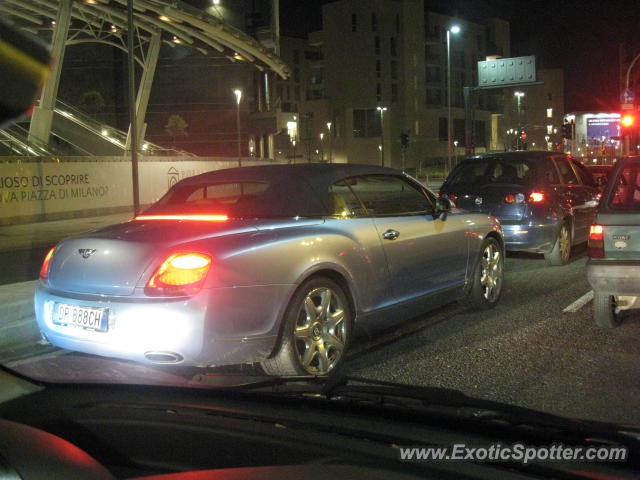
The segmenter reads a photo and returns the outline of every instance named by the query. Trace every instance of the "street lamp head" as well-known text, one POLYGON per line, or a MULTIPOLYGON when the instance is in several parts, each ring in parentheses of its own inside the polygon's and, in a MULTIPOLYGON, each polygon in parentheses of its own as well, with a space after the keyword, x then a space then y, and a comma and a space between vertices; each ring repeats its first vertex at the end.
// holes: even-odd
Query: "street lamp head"
POLYGON ((379 106, 377 108, 378 111, 382 112, 387 110, 387 107, 383 107, 379 106))
POLYGON ((321 132, 320 135, 320 139, 322 142, 324 135, 325 134, 321 132))
POLYGON ((330 131, 331 130, 332 122, 327 122, 326 125, 327 125, 327 129, 330 131))
POLYGON ((456 34, 460 32, 461 30, 460 26, 456 25, 454 25, 450 27, 449 31, 454 34, 456 34))
POLYGON ((242 90, 238 89, 234 89, 233 92, 235 94, 237 103, 239 105, 241 100, 242 94, 242 90))
POLYGON ((514 96, 518 97, 522 97, 525 96, 525 93, 520 91, 516 91, 515 93, 514 91, 514 96))

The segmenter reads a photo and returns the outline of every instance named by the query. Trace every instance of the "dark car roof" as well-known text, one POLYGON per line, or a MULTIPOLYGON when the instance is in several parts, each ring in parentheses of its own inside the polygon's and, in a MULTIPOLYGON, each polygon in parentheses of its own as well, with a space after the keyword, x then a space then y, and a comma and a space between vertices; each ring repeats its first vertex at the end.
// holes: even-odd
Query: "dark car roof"
POLYGON ((535 160, 559 155, 563 155, 562 153, 549 151, 537 150, 532 151, 521 151, 499 152, 480 154, 465 158, 463 161, 472 161, 493 158, 515 160, 535 160))
MULTIPOLYGON (((269 182, 269 187, 260 197, 260 201, 252 206, 252 212, 257 216, 269 216, 275 211, 280 215, 289 217, 302 216, 323 216, 332 214, 333 204, 329 194, 329 187, 338 180, 348 177, 367 175, 404 175, 399 170, 371 165, 347 164, 301 164, 287 165, 278 164, 216 170, 187 178, 177 183, 171 190, 210 183, 243 182, 269 182)), ((149 211, 153 213, 155 209, 153 205, 149 211)))
POLYGON ((284 164, 264 165, 216 170, 208 172, 182 180, 180 184, 198 184, 203 182, 236 180, 241 181, 278 180, 287 181, 295 181, 303 178, 312 186, 327 187, 343 177, 377 174, 385 174, 402 175, 399 170, 372 165, 352 164, 333 164, 309 163, 305 164, 282 165, 284 164))

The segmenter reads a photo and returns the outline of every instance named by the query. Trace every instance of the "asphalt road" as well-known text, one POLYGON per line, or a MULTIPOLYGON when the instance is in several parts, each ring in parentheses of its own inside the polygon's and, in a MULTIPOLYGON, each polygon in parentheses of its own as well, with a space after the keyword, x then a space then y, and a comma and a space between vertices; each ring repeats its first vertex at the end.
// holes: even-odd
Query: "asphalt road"
MULTIPOLYGON (((585 247, 577 250, 571 263, 563 267, 547 267, 541 256, 512 253, 507 259, 505 289, 500 303, 495 309, 485 312, 465 312, 456 303, 382 333, 372 339, 358 338, 347 358, 347 373, 363 377, 412 384, 453 388, 472 396, 506 402, 562 415, 640 425, 640 312, 627 312, 623 324, 615 329, 601 329, 594 324, 591 301, 574 313, 562 313, 564 309, 589 291, 585 269, 585 247)), ((37 376, 58 375, 62 377, 79 368, 85 376, 89 370, 98 379, 108 375, 117 381, 150 383, 185 382, 194 373, 192 369, 168 368, 150 368, 131 363, 104 359, 74 353, 62 354, 34 346, 33 355, 27 352, 12 365, 24 374, 37 376)), ((258 373, 250 367, 223 367, 209 373, 258 373)))
POLYGON ((379 346, 364 347, 362 353, 355 353, 349 364, 349 372, 355 375, 387 381, 458 389, 469 395, 519 405, 562 415, 640 425, 640 311, 625 312, 623 325, 615 329, 601 329, 594 324, 591 301, 574 313, 562 313, 564 309, 590 290, 586 277, 584 247, 569 265, 562 267, 547 267, 543 259, 534 255, 514 254, 508 257, 505 289, 500 304, 490 312, 464 312, 457 306, 447 307, 424 319, 414 322, 416 329, 406 325, 407 334, 393 341, 388 341, 392 334, 378 340, 379 346))

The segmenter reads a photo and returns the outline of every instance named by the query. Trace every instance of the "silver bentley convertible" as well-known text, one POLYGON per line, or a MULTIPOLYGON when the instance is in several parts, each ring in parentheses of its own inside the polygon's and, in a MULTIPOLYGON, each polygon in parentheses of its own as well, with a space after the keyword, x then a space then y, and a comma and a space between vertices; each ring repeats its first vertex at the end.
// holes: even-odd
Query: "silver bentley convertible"
POLYGON ((335 371, 360 331, 374 332, 452 301, 460 300, 476 310, 493 307, 499 300, 503 284, 504 244, 499 221, 485 214, 470 214, 454 208, 449 200, 438 198, 416 181, 398 170, 364 165, 310 164, 264 166, 219 170, 184 179, 171 188, 159 201, 130 221, 62 241, 49 252, 43 264, 35 297, 36 317, 44 339, 64 349, 155 364, 202 366, 259 362, 267 373, 277 375, 325 375, 335 371))

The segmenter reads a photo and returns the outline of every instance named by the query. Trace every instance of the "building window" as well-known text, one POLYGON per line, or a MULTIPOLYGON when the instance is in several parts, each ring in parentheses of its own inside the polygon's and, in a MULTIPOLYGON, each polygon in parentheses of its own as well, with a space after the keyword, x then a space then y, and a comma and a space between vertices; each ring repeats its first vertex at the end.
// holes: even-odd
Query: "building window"
POLYGON ((547 114, 547 118, 553 118, 553 108, 547 108, 546 110, 547 114))
POLYGON ((301 99, 301 94, 300 96, 301 91, 299 86, 295 86, 294 89, 294 97, 295 101, 300 101, 301 99))
POLYGON ((353 109, 353 136, 361 138, 379 137, 381 133, 380 122, 380 116, 376 109, 353 109))
POLYGON ((351 26, 352 32, 357 32, 357 16, 355 13, 351 15, 351 26))
POLYGON ((397 54, 396 40, 395 37, 391 37, 390 40, 390 55, 392 56, 396 56, 397 54))
POLYGON ((441 69, 438 67, 426 67, 426 81, 429 82, 435 83, 439 83, 441 79, 441 69))
POLYGON ((428 88, 426 91, 426 101, 427 105, 438 106, 442 106, 442 95, 440 89, 428 88))
POLYGON ((485 122, 477 119, 474 123, 473 142, 475 146, 480 147, 486 147, 486 139, 485 122))
POLYGON ((376 36, 374 40, 375 53, 376 55, 380 55, 380 37, 376 36))
POLYGON ((298 64, 300 59, 299 50, 295 49, 293 51, 293 63, 297 65, 298 64))
POLYGON ((396 33, 399 34, 400 32, 400 16, 398 15, 396 15, 395 20, 396 29, 396 33))
POLYGON ((550 92, 548 92, 548 100, 551 101, 552 101, 553 97, 552 93, 550 92))
POLYGON ((379 78, 381 77, 381 62, 380 60, 376 60, 376 67, 375 65, 376 73, 376 77, 379 78))
POLYGON ((547 134, 549 135, 553 134, 553 125, 548 125, 546 126, 547 130, 547 134))
POLYGON ((381 102, 382 100, 382 88, 381 84, 378 83, 376 87, 376 98, 378 102, 381 102))
POLYGON ((371 15, 371 27, 373 32, 377 32, 378 31, 378 27, 377 16, 375 12, 374 11, 371 15))
POLYGON ((294 82, 299 83, 300 83, 300 72, 298 68, 294 68, 294 82))
POLYGON ((448 139, 447 124, 447 118, 445 117, 441 117, 439 118, 438 127, 438 137, 440 141, 447 141, 448 139))
POLYGON ((397 103, 398 101, 398 85, 394 83, 394 84, 391 85, 391 100, 393 103, 397 103))
POLYGON ((393 60, 390 63, 391 77, 394 81, 395 80, 398 78, 398 74, 397 61, 393 60))

